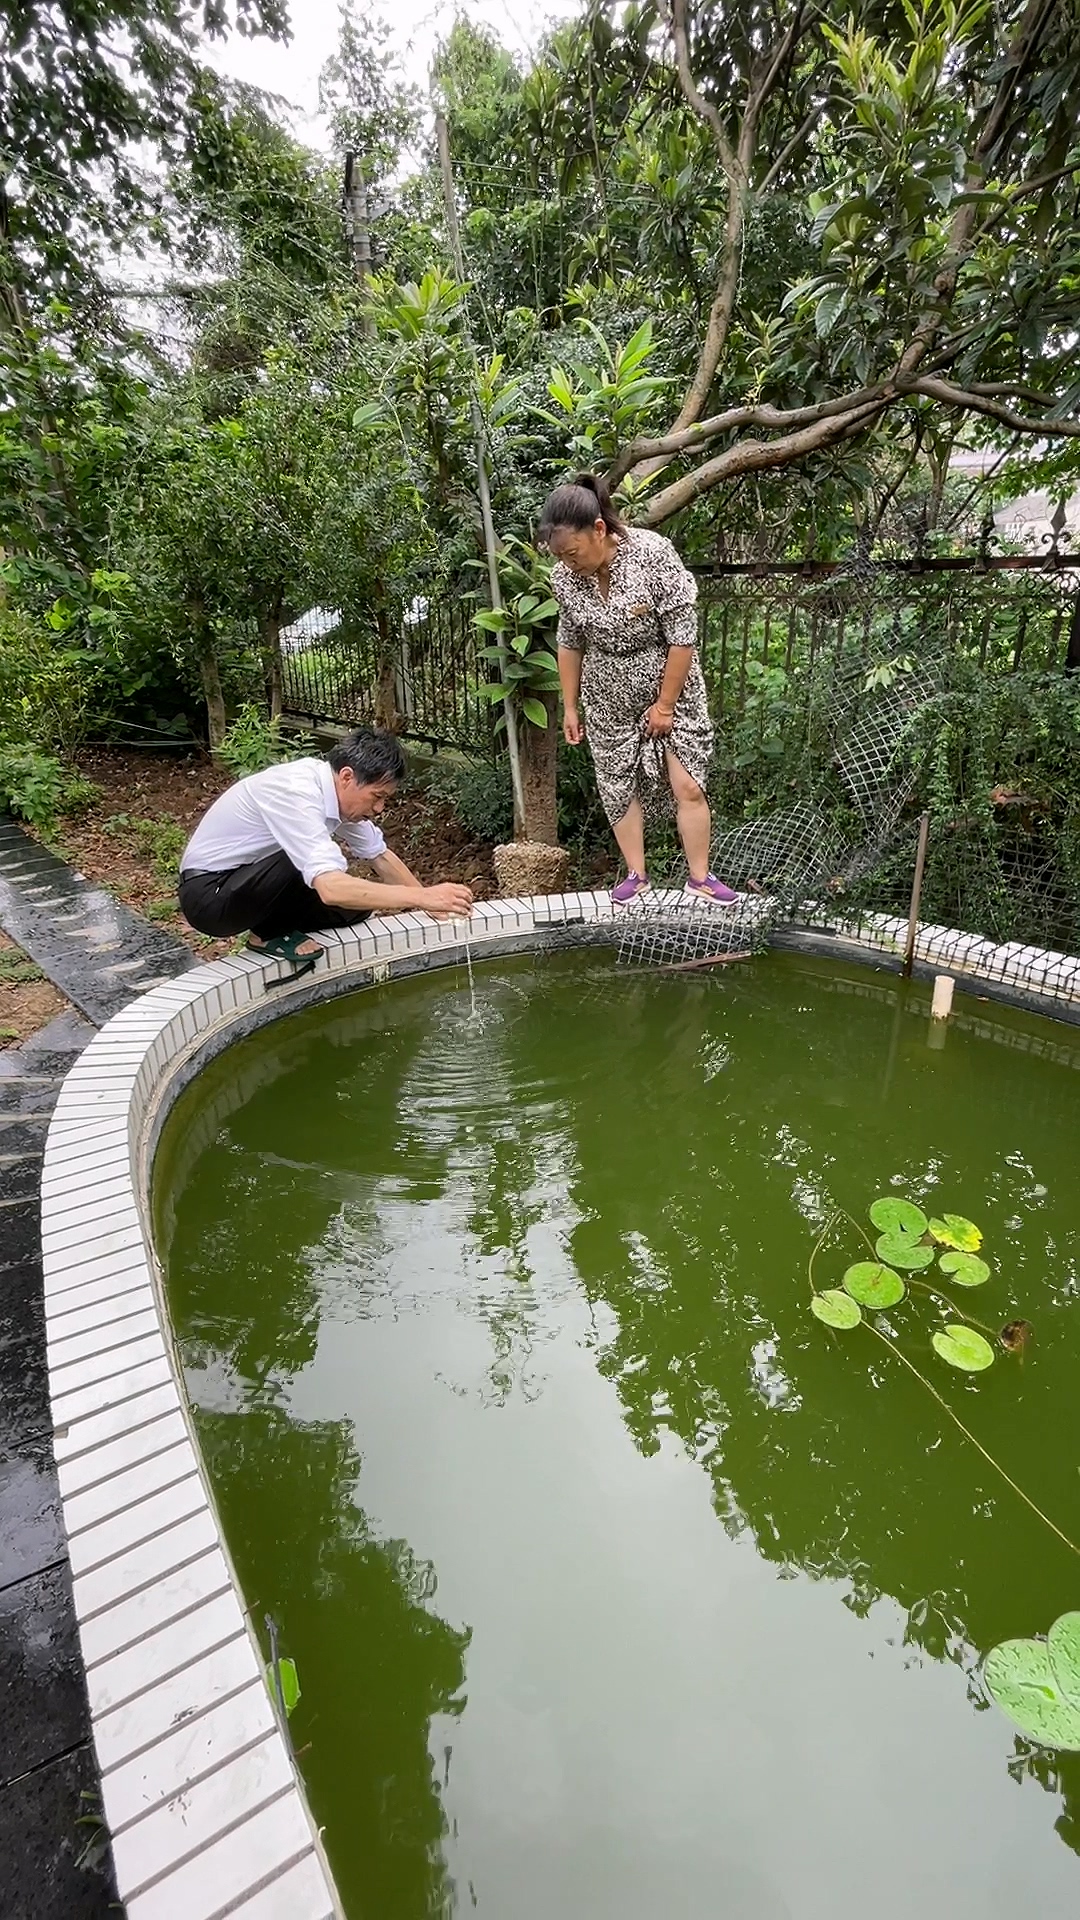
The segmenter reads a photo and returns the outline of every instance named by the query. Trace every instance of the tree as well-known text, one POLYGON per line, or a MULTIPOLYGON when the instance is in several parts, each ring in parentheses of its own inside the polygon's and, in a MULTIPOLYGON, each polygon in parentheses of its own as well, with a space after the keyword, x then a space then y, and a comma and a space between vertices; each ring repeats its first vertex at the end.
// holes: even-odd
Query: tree
POLYGON ((966 415, 1032 438, 1080 439, 1080 388, 1071 347, 1077 290, 1080 40, 1071 11, 1058 0, 1025 0, 994 16, 979 0, 966 9, 947 0, 904 1, 902 21, 878 21, 871 7, 839 33, 801 1, 774 12, 672 0, 671 44, 686 105, 710 133, 726 191, 727 213, 711 310, 680 408, 666 433, 628 445, 613 465, 612 478, 649 476, 674 459, 682 470, 651 496, 644 518, 658 525, 708 491, 740 475, 783 467, 875 429, 891 415, 931 402, 933 412, 966 415), (771 332, 771 362, 757 393, 709 414, 736 318, 742 241, 748 216, 797 166, 822 180, 809 200, 820 270, 790 287, 771 332))

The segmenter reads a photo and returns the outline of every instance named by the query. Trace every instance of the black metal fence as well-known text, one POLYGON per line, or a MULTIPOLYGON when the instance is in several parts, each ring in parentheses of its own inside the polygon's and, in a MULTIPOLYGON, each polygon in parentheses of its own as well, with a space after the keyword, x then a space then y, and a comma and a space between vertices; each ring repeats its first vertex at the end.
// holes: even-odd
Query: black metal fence
POLYGON ((839 562, 733 566, 699 573, 700 648, 714 716, 719 723, 739 721, 763 691, 831 656, 867 673, 913 654, 961 655, 991 673, 1063 670, 1071 648, 1080 649, 1077 620, 1080 556, 1050 561, 1025 556, 988 560, 952 559, 874 564, 860 570, 839 562))
POLYGON ((473 603, 461 597, 419 602, 387 619, 343 619, 317 611, 283 634, 283 703, 286 713, 308 720, 346 726, 392 723, 405 737, 490 758, 495 742, 493 713, 478 689, 491 677, 479 654, 480 638, 472 623, 473 603))
MULTIPOLYGON (((727 729, 753 712, 763 698, 829 655, 866 672, 930 648, 964 656, 992 674, 1057 670, 1080 663, 1080 556, 1020 557, 985 559, 951 558, 854 565, 816 562, 735 565, 698 572, 701 656, 715 719, 727 729)), ((492 673, 478 655, 483 639, 472 624, 473 600, 447 591, 388 618, 350 618, 316 611, 283 635, 285 711, 303 719, 349 725, 394 722, 405 737, 487 758, 496 752, 493 711, 479 692, 492 673)))

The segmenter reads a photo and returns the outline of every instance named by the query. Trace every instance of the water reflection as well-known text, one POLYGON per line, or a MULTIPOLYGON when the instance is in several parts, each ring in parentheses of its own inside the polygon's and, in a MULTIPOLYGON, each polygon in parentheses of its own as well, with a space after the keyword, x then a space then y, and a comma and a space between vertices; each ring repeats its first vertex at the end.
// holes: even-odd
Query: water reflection
MULTIPOLYGON (((527 1828, 530 1805, 558 1808, 567 1758, 551 1727, 572 1688, 556 1665, 551 1702, 515 1669, 507 1635, 541 1642, 551 1566, 582 1607, 580 1692, 629 1627, 601 1604, 573 1553, 572 1501, 595 1500, 596 1556, 633 1478, 619 1448, 655 1467, 650 1524, 620 1577, 645 1596, 685 1550, 693 1607, 734 1576, 679 1514, 700 1495, 708 1528, 796 1598, 793 1610, 756 1585, 746 1615, 783 1621, 792 1689, 837 1652, 836 1619, 865 1623, 869 1657, 946 1676, 952 1713, 985 1711, 977 1659, 994 1640, 1044 1628, 1075 1601, 1075 1567, 948 1428, 924 1392, 884 1351, 827 1336, 806 1313, 805 1262, 815 1231, 835 1203, 857 1211, 889 1184, 915 1195, 951 1182, 1001 1254, 1000 1315, 1035 1310, 1038 1334, 1030 1365, 948 1391, 1024 1485, 1067 1522, 1076 1494, 1068 1409, 1080 1343, 1071 1322, 1080 1252, 1059 1197, 1070 1192, 1063 1058, 987 1039, 984 1019, 953 1030, 946 1069, 926 1052, 916 996, 834 991, 815 974, 748 969, 729 983, 619 975, 599 964, 575 977, 554 967, 478 981, 484 1026, 467 1026, 436 984, 311 1020, 202 1088, 162 1186, 174 1305, 247 1593, 303 1639, 308 1781, 357 1911, 405 1920, 492 1907, 498 1860, 474 1881, 453 1808, 470 1805, 496 1831, 504 1794, 514 1859, 555 1912, 584 1913, 571 1832, 527 1828), (469 1729, 500 1729, 521 1777, 485 1774, 469 1744, 469 1729), (549 1490, 535 1464, 549 1452, 566 1476, 549 1490), (319 1396, 349 1417, 312 1419, 319 1396)), ((669 1892, 709 1828, 690 1820, 679 1843, 652 1817, 635 1838, 611 1816, 603 1910, 636 1917, 657 1873, 654 1910, 699 1920, 701 1884, 676 1908, 669 1892)), ((1059 1799, 1058 1835, 1078 1847, 1078 1763, 1030 1752, 1000 1721, 993 1765, 1059 1799)), ((770 1737, 793 1709, 778 1689, 760 1726, 761 1703, 732 1696, 749 1806, 771 1805, 770 1737)), ((791 1912, 773 1879, 716 1844, 724 1920, 791 1912)), ((830 1761, 839 1771, 850 1732, 841 1714, 830 1761)), ((860 1719, 849 1741, 877 1758, 873 1733, 860 1719)), ((665 1601, 677 1615, 683 1592, 675 1571, 665 1601)), ((590 1739, 567 1709, 564 1738, 590 1739)))
POLYGON ((343 1896, 357 1914, 400 1913, 440 1920, 458 1910, 455 1889, 443 1855, 448 1826, 439 1779, 429 1751, 429 1730, 434 1717, 461 1714, 469 1633, 455 1630, 438 1616, 436 1570, 416 1558, 405 1541, 378 1537, 356 1499, 362 1464, 347 1422, 298 1424, 279 1407, 261 1400, 234 1417, 203 1412, 198 1429, 242 1585, 257 1619, 269 1608, 279 1625, 282 1649, 297 1651, 302 1697, 290 1726, 319 1819, 330 1829, 333 1862, 343 1896), (333 1844, 338 1833, 351 1836, 348 1849, 333 1844))

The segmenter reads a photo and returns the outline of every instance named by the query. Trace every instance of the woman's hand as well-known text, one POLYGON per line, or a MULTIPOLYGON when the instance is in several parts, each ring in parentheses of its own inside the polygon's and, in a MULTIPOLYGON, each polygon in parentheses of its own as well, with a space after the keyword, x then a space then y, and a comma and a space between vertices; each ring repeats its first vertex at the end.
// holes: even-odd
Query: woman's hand
POLYGON ((564 738, 568 745, 575 746, 581 744, 585 736, 585 729, 578 708, 567 706, 564 711, 563 722, 564 738))
POLYGON ((647 737, 658 738, 669 735, 673 729, 675 713, 674 708, 665 706, 659 700, 650 707, 644 717, 644 726, 647 737))

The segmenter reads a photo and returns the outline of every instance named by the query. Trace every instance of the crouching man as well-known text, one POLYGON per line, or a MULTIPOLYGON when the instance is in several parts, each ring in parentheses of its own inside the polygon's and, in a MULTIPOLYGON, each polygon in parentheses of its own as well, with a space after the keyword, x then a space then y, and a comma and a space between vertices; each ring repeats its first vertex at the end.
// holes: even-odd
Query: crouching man
POLYGON ((316 929, 356 924, 377 911, 394 912, 422 909, 439 916, 468 915, 473 904, 470 888, 453 883, 425 887, 387 846, 377 822, 405 774, 405 761, 399 741, 390 734, 363 729, 351 733, 323 759, 313 757, 283 763, 241 779, 212 804, 184 849, 178 893, 181 911, 194 929, 218 939, 248 933, 249 950, 286 961, 294 970, 269 984, 279 985, 312 971, 323 948, 309 936, 316 929), (346 855, 371 867, 376 879, 349 876, 346 855))

